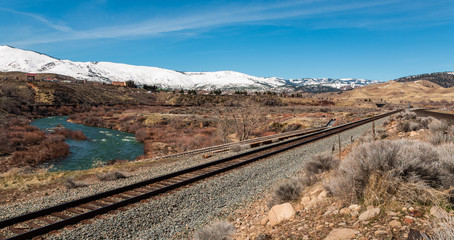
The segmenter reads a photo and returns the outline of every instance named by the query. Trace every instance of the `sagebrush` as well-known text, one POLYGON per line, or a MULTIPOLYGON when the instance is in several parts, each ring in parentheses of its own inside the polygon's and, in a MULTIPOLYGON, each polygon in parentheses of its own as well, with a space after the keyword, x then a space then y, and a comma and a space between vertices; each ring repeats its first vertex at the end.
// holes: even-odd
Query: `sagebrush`
POLYGON ((275 205, 277 205, 292 201, 298 200, 301 195, 303 190, 304 190, 304 186, 303 182, 298 179, 290 179, 278 185, 274 190, 267 204, 267 205, 270 209, 275 205))
POLYGON ((204 228, 198 231, 194 234, 194 240, 229 240, 234 233, 235 229, 234 225, 228 222, 217 222, 212 225, 204 228))
POLYGON ((375 174, 386 177, 392 181, 396 180, 409 183, 423 183, 433 188, 447 188, 454 185, 454 172, 447 171, 447 167, 453 162, 452 156, 442 159, 437 148, 432 145, 420 141, 400 140, 393 141, 385 140, 361 144, 352 150, 345 160, 341 162, 338 168, 325 183, 325 188, 331 193, 348 201, 356 201, 364 197, 366 188, 370 184, 371 178, 375 174))
POLYGON ((97 177, 100 181, 112 181, 124 178, 128 178, 127 177, 124 173, 117 171, 109 171, 109 172, 98 174, 97 177))

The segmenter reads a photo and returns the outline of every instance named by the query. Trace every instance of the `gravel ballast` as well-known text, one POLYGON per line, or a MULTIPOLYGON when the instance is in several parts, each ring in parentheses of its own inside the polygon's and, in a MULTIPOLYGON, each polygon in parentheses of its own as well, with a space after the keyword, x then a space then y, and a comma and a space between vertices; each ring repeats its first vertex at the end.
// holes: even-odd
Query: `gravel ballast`
MULTIPOLYGON (((248 204, 248 200, 261 196, 272 188, 277 181, 294 176, 301 170, 306 160, 310 159, 313 154, 326 151, 331 151, 334 145, 337 151, 338 141, 338 135, 334 135, 328 138, 285 152, 247 166, 201 182, 167 195, 156 200, 149 200, 135 205, 114 215, 104 215, 104 219, 96 219, 90 224, 77 224, 73 230, 63 229, 59 235, 50 234, 45 238, 60 239, 170 239, 183 232, 190 232, 215 218, 224 218, 237 207, 248 204)), ((45 198, 18 204, 0 206, 0 217, 5 218, 46 207, 61 202, 82 197, 102 191, 148 178, 193 165, 215 160, 214 158, 201 160, 201 157, 193 156, 199 160, 189 159, 178 162, 177 166, 169 166, 162 171, 143 172, 129 178, 113 182, 101 183, 78 189, 74 189, 45 198)), ((342 133, 340 137, 343 147, 351 143, 351 139, 357 139, 367 131, 371 132, 372 122, 342 133)), ((377 128, 387 118, 375 121, 377 128)))

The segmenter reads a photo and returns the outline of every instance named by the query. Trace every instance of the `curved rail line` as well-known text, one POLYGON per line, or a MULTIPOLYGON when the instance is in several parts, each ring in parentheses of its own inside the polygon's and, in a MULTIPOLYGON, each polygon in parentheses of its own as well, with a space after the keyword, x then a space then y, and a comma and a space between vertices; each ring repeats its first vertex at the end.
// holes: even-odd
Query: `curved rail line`
POLYGON ((328 125, 331 121, 326 125, 327 126, 305 129, 297 130, 283 133, 275 134, 268 136, 251 139, 239 142, 235 142, 229 143, 197 149, 175 154, 157 157, 157 159, 164 159, 183 156, 192 155, 211 152, 214 153, 220 152, 227 151, 232 147, 236 145, 248 145, 252 148, 276 142, 281 141, 294 137, 300 136, 311 133, 321 130, 326 129, 328 125))
POLYGON ((450 125, 454 124, 454 114, 444 113, 439 112, 431 111, 428 109, 415 109, 417 110, 412 110, 419 116, 430 116, 447 121, 450 125))
POLYGON ((246 152, 168 174, 133 184, 72 201, 67 202, 54 206, 8 219, 0 221, 0 229, 16 234, 8 239, 27 239, 42 235, 47 233, 84 220, 115 210, 151 197, 159 195, 230 170, 294 148, 356 127, 390 115, 401 110, 399 110, 335 127, 322 130, 305 135, 269 145, 246 152))

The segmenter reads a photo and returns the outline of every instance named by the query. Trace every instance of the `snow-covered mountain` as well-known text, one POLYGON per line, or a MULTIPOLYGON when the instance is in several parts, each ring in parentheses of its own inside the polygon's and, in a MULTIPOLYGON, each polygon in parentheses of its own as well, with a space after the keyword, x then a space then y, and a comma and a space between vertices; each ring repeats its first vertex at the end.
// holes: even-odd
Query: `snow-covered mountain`
POLYGON ((7 46, 0 46, 0 71, 5 72, 12 71, 16 71, 32 73, 52 73, 70 76, 77 79, 104 82, 109 83, 113 81, 126 81, 131 80, 140 85, 146 84, 159 86, 163 88, 183 89, 258 89, 293 89, 298 86, 315 85, 319 85, 337 88, 362 86, 376 82, 363 79, 338 79, 324 78, 320 79, 310 78, 294 79, 288 80, 275 77, 257 77, 233 71, 201 72, 181 72, 154 67, 130 65, 126 64, 106 62, 75 62, 68 60, 62 60, 40 53, 20 49, 7 46))

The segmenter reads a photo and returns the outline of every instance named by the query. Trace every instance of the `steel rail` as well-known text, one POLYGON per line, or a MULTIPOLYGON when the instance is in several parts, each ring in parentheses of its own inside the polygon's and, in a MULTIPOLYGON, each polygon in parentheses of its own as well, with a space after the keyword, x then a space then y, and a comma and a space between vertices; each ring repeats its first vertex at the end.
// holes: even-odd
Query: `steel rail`
POLYGON ((193 167, 140 182, 115 189, 72 201, 67 202, 51 207, 0 221, 0 228, 10 227, 16 224, 66 210, 73 207, 77 207, 94 201, 113 196, 156 183, 189 173, 195 172, 237 159, 265 151, 266 153, 226 166, 180 181, 162 187, 157 189, 110 204, 99 208, 40 227, 14 236, 7 239, 29 239, 49 232, 93 217, 140 201, 178 188, 227 171, 294 148, 341 132, 390 115, 401 110, 395 111, 353 122, 320 131, 295 138, 290 139, 260 148, 193 167), (282 147, 274 151, 273 148, 282 147))
POLYGON ((454 114, 444 113, 440 112, 430 111, 430 109, 415 109, 417 110, 413 110, 417 115, 422 116, 431 116, 436 118, 445 120, 450 124, 454 124, 454 114))
POLYGON ((282 133, 270 135, 271 136, 262 137, 246 140, 245 141, 228 143, 214 146, 192 150, 180 153, 168 155, 157 157, 157 159, 165 159, 175 157, 179 157, 187 155, 192 155, 209 152, 213 152, 221 150, 227 150, 231 147, 237 145, 242 145, 247 144, 251 145, 255 144, 259 145, 264 142, 270 140, 277 139, 280 141, 284 140, 288 138, 295 137, 310 133, 321 130, 326 128, 326 126, 323 127, 311 128, 282 133))

